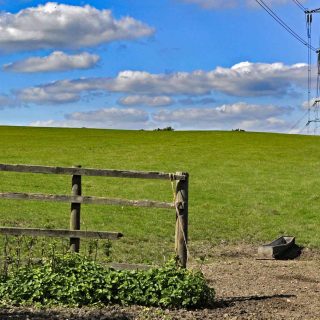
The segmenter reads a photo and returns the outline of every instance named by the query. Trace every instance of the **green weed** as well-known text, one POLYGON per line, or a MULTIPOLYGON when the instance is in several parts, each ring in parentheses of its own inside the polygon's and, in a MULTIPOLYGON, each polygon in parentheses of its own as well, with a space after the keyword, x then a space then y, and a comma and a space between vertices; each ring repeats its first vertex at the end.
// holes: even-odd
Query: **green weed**
POLYGON ((34 265, 13 270, 7 277, 0 278, 0 299, 3 304, 8 303, 16 305, 44 305, 48 306, 57 305, 80 306, 101 304, 105 305, 112 304, 130 305, 135 304, 146 306, 175 307, 191 308, 208 306, 213 302, 214 290, 208 287, 202 273, 189 271, 178 266, 175 260, 171 260, 161 268, 144 271, 117 271, 103 266, 89 259, 76 254, 57 256, 34 265))

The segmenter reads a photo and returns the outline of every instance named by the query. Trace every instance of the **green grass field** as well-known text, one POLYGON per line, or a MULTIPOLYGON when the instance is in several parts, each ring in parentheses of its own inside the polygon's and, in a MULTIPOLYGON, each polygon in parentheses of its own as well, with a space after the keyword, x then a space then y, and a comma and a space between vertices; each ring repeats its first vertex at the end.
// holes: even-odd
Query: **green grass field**
MULTIPOLYGON (((164 132, 130 131, 9 127, 0 127, 0 163, 63 166, 81 165, 85 167, 169 172, 186 171, 190 173, 189 201, 189 235, 191 255, 195 256, 222 241, 233 243, 240 241, 258 244, 271 240, 280 235, 295 235, 299 244, 311 247, 320 247, 320 187, 319 180, 320 138, 313 136, 236 132, 164 132)), ((93 230, 119 231, 124 233, 124 239, 113 243, 113 259, 119 261, 156 262, 173 253, 175 214, 172 210, 83 205, 82 210, 82 229, 93 230)), ((65 204, 4 200, 0 200, 0 225, 8 226, 47 227, 59 227, 68 228, 70 205, 65 204)), ((172 187, 169 181, 83 177, 83 195, 91 195, 135 199, 172 200, 172 187)), ((29 174, 0 172, 0 191, 71 194, 71 176, 29 174)))

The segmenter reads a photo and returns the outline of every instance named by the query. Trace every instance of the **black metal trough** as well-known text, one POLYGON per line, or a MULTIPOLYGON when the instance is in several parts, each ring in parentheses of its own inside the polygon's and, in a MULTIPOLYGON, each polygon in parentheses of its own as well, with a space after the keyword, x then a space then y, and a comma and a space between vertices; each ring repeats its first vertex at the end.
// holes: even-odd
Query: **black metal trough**
POLYGON ((289 236, 282 236, 268 244, 263 245, 258 248, 258 259, 288 259, 288 253, 297 246, 295 244, 295 237, 289 236))

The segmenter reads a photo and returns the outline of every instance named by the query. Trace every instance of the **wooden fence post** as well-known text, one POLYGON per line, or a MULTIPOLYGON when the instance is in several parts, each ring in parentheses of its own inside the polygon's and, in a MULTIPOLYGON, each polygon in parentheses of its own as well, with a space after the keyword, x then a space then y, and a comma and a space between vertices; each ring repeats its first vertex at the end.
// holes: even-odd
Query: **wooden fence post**
POLYGON ((176 253, 179 258, 180 262, 183 267, 186 267, 188 251, 187 247, 188 239, 188 185, 189 177, 188 173, 180 173, 180 172, 176 175, 185 175, 185 180, 178 180, 176 187, 176 199, 175 203, 176 207, 176 218, 175 241, 175 247, 176 253))
MULTIPOLYGON (((73 203, 72 201, 71 206, 70 226, 70 230, 80 230, 80 214, 81 204, 79 203, 73 203)), ((72 195, 75 196, 81 196, 82 192, 81 187, 81 175, 73 175, 72 178, 72 195)), ((80 246, 80 238, 70 238, 70 252, 79 252, 80 246)), ((82 166, 76 166, 79 168, 82 166)))

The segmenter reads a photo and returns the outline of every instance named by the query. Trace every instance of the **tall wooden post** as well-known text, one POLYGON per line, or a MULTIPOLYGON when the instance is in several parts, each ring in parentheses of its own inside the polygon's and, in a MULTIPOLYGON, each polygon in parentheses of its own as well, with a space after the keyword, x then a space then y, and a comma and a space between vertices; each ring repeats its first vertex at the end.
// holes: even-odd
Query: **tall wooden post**
MULTIPOLYGON (((71 203, 71 207, 70 226, 70 230, 80 230, 80 214, 81 204, 79 203, 71 203)), ((73 175, 72 178, 72 195, 75 196, 81 196, 82 192, 81 183, 81 175, 73 175)), ((79 252, 80 246, 80 238, 70 238, 70 252, 79 252)), ((76 166, 80 168, 82 166, 76 166)))
POLYGON ((176 174, 185 176, 185 180, 178 180, 176 187, 176 203, 175 201, 176 209, 176 218, 175 241, 175 246, 176 254, 179 258, 180 262, 183 267, 186 267, 187 263, 187 256, 188 252, 187 248, 188 238, 188 191, 189 173, 183 173, 177 172, 176 174))

